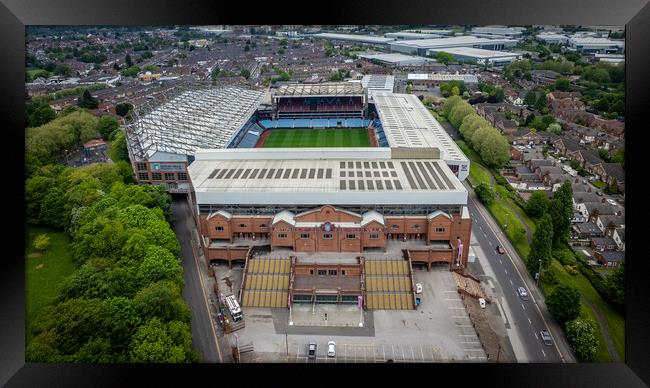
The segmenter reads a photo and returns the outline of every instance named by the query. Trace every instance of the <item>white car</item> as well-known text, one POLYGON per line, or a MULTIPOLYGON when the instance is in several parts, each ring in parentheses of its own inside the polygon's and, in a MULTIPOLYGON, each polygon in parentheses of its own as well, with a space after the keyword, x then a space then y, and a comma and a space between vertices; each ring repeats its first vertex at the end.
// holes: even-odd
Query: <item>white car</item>
POLYGON ((335 357, 336 354, 335 349, 335 341, 329 341, 328 343, 328 347, 327 356, 330 357, 335 357))
POLYGON ((617 202, 610 198, 607 198, 606 200, 609 204, 613 206, 617 206, 618 205, 617 202))
POLYGON ((423 290, 422 284, 421 283, 417 283, 415 284, 416 288, 416 292, 417 294, 421 294, 423 290))
POLYGON ((480 298, 478 299, 479 303, 479 304, 482 309, 486 308, 486 300, 484 298, 480 298))

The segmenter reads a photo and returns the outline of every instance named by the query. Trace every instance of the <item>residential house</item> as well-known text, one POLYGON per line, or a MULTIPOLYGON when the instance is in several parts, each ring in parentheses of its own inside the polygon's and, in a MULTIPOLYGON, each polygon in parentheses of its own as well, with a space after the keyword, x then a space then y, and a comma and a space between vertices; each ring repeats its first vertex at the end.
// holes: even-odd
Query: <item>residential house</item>
POLYGON ((505 119, 500 119, 500 118, 496 120, 495 127, 504 135, 508 137, 511 137, 513 133, 515 133, 518 129, 518 125, 516 121, 505 119))
POLYGON ((597 226, 601 229, 606 236, 613 236, 614 232, 617 228, 624 228, 625 224, 625 217, 623 211, 617 211, 616 214, 603 214, 597 216, 595 222, 597 226))
POLYGON ((546 85, 554 83, 560 76, 560 73, 550 70, 533 70, 529 73, 531 74, 531 79, 535 84, 540 85, 546 85))
POLYGON ((621 227, 619 227, 614 230, 612 237, 616 243, 619 251, 625 251, 625 228, 621 227))
POLYGON ((531 159, 524 162, 525 166, 529 168, 531 172, 535 172, 539 167, 548 167, 555 166, 555 162, 553 160, 547 159, 531 159))
POLYGON ((615 267, 619 265, 623 261, 625 257, 625 252, 621 251, 604 251, 602 252, 594 252, 594 255, 599 264, 609 267, 615 267))
POLYGON ((593 165, 590 171, 594 174, 598 176, 600 180, 610 185, 615 181, 618 186, 619 191, 624 192, 625 182, 625 173, 623 168, 621 164, 617 163, 608 163, 603 162, 593 165))
POLYGON ((595 237, 602 237, 604 236, 602 232, 598 227, 598 226, 593 223, 589 222, 585 222, 581 223, 577 223, 571 226, 577 238, 584 239, 595 237))
POLYGON ((581 167, 590 172, 592 172, 593 167, 598 164, 603 163, 602 159, 594 152, 583 148, 573 151, 567 151, 566 156, 568 159, 576 161, 581 167))
POLYGON ((521 129, 511 133, 510 140, 513 145, 526 145, 533 144, 537 145, 541 144, 544 140, 544 136, 542 136, 537 132, 533 131, 529 129, 521 129))
POLYGON ((604 199, 593 192, 574 192, 572 200, 573 201, 574 209, 578 211, 578 204, 582 204, 590 202, 602 202, 604 199))
POLYGON ((547 99, 548 107, 551 112, 556 112, 562 110, 570 109, 575 110, 585 110, 585 106, 580 99, 582 95, 578 92, 567 92, 555 91, 547 94, 547 99))
POLYGON ((611 237, 605 236, 603 237, 592 237, 589 239, 591 248, 595 251, 615 251, 617 247, 616 243, 611 237))
POLYGON ((613 206, 607 203, 597 202, 590 202, 586 203, 577 205, 580 212, 581 211, 583 215, 587 216, 589 222, 596 222, 596 219, 600 216, 610 215, 614 215, 615 213, 613 206))
POLYGON ((555 149, 564 156, 567 156, 567 153, 577 151, 583 149, 579 143, 574 140, 570 139, 566 137, 561 136, 553 139, 552 143, 555 149))
POLYGON ((586 217, 585 217, 580 213, 576 211, 575 211, 571 220, 572 225, 573 224, 580 223, 586 223, 586 217))

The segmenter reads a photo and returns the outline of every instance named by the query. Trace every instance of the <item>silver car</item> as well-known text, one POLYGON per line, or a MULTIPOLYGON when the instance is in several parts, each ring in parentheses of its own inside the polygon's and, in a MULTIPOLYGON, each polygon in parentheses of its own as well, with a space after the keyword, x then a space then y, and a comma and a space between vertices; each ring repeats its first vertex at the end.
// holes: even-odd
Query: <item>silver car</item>
POLYGON ((541 330, 540 333, 543 343, 548 346, 552 346, 553 344, 551 337, 548 331, 546 330, 541 330))
POLYGON ((523 287, 518 287, 517 290, 518 295, 519 295, 522 300, 527 301, 528 299, 528 294, 525 288, 523 287))

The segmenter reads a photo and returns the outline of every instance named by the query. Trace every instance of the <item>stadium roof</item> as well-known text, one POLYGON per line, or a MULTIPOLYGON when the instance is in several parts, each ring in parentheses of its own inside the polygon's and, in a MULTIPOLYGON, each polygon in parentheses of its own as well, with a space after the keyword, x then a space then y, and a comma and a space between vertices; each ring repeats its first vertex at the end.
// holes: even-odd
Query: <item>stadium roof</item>
POLYGON ((425 49, 429 48, 431 49, 435 48, 448 47, 471 46, 477 44, 483 44, 487 45, 492 44, 498 44, 509 43, 516 44, 517 40, 507 39, 496 39, 480 38, 472 36, 458 36, 452 37, 430 39, 408 40, 395 41, 391 42, 391 45, 406 46, 425 49))
POLYGON ((461 81, 468 83, 478 83, 478 76, 474 74, 455 74, 433 73, 426 73, 420 74, 417 73, 413 74, 408 74, 408 80, 422 80, 445 81, 450 81, 454 80, 461 81))
POLYGON ((395 78, 393 75, 364 75, 361 81, 362 88, 369 90, 380 90, 392 92, 393 91, 395 78))
MULTIPOLYGON (((242 159, 237 154, 235 159, 215 159, 197 158, 188 168, 195 191, 198 203, 231 204, 311 204, 315 203, 344 204, 422 204, 430 203, 455 205, 467 203, 467 191, 443 161, 435 159, 318 159, 314 158, 294 159, 242 159)), ((222 156, 227 156, 229 150, 223 150, 222 156)), ((291 149, 285 149, 284 153, 290 153, 291 149)))
POLYGON ((368 35, 340 34, 336 33, 319 33, 311 35, 312 36, 326 39, 339 40, 353 41, 365 43, 381 44, 385 44, 394 41, 394 39, 390 38, 381 37, 368 35))
POLYGON ((441 159, 448 161, 468 161, 466 157, 456 144, 417 97, 411 94, 396 94, 385 92, 374 92, 373 97, 385 135, 391 147, 424 148, 438 148, 441 152, 441 159))
POLYGON ((361 85, 357 83, 343 82, 339 82, 337 83, 309 84, 289 84, 280 86, 275 92, 275 96, 322 96, 345 95, 363 95, 363 89, 361 85))
POLYGON ((131 151, 138 160, 147 160, 158 152, 185 155, 189 155, 201 148, 221 148, 227 146, 235 134, 253 114, 260 104, 264 95, 263 92, 232 87, 196 89, 181 92, 173 97, 165 97, 161 104, 155 107, 145 107, 145 113, 139 114, 134 122, 127 127, 127 134, 131 151))

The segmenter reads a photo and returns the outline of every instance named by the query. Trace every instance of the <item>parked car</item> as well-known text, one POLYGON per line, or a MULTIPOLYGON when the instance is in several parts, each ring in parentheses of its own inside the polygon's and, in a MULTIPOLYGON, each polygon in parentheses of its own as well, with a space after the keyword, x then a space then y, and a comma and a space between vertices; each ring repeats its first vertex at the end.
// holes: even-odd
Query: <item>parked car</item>
POLYGON ((330 357, 334 357, 336 356, 335 347, 335 341, 329 341, 328 344, 328 349, 327 356, 330 357))
POLYGON ((316 357, 317 344, 315 342, 311 342, 309 343, 308 352, 308 358, 311 359, 315 359, 316 357))
POLYGON ((602 196, 603 196, 603 193, 599 191, 594 192, 597 194, 595 195, 602 196))
POLYGON ((607 198, 606 200, 609 204, 613 206, 617 206, 618 205, 617 202, 610 198, 607 198))
POLYGON ((483 298, 479 298, 479 304, 482 309, 486 308, 486 300, 483 298))
POLYGON ((504 254, 505 252, 505 251, 499 244, 496 248, 496 251, 500 254, 504 254))
POLYGON ((517 290, 517 292, 521 299, 527 301, 528 299, 528 294, 525 288, 523 287, 518 287, 517 290))
POLYGON ((416 288, 416 292, 417 294, 421 294, 423 290, 422 284, 421 283, 417 283, 415 284, 416 288))
POLYGON ((553 344, 551 337, 548 331, 546 330, 541 330, 540 333, 543 343, 548 346, 552 346, 553 344))

